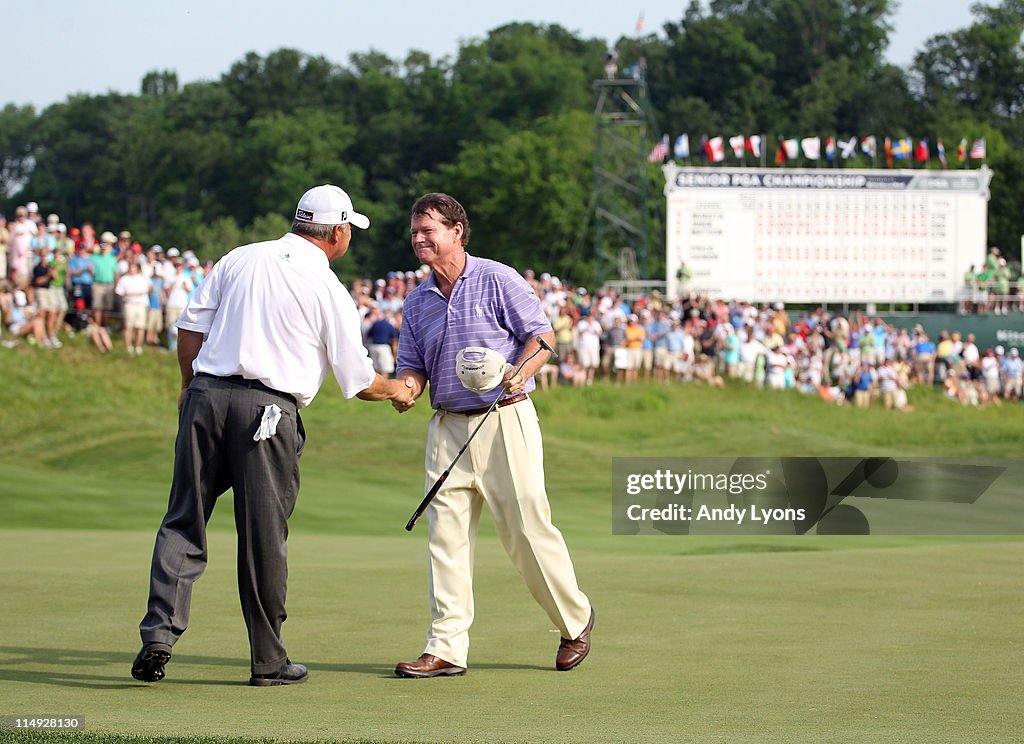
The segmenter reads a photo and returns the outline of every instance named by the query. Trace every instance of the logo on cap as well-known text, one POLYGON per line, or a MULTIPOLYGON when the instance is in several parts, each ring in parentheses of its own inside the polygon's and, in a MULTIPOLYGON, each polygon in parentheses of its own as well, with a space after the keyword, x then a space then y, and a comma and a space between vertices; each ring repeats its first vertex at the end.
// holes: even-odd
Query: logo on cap
POLYGON ((296 214, 296 218, 301 220, 308 221, 312 221, 314 216, 313 212, 301 209, 297 209, 296 214))

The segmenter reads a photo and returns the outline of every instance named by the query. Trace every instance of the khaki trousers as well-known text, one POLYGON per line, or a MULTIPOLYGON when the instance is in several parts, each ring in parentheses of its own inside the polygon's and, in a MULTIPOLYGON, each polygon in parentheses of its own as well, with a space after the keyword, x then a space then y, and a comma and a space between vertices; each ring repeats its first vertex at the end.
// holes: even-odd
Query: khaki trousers
MULTIPOLYGON (((560 531, 553 526, 544 483, 542 442, 537 415, 531 400, 494 409, 426 511, 429 529, 429 590, 432 618, 425 651, 453 664, 467 666, 470 627, 474 617, 472 582, 475 544, 482 507, 486 502, 504 547, 532 595, 564 637, 576 639, 585 628, 591 616, 591 603, 578 587, 572 562, 560 531)), ((426 453, 426 488, 430 487, 450 464, 483 416, 437 411, 429 424, 426 453)))

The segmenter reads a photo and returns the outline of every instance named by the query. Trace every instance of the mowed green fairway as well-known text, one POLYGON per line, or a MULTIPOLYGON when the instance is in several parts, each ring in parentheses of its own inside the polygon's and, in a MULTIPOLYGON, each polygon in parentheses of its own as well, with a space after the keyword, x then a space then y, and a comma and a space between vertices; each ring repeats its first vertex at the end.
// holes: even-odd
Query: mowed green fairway
MULTIPOLYGON (((234 542, 229 493, 211 521, 211 562, 195 591, 191 622, 160 684, 138 684, 128 675, 143 612, 153 536, 166 503, 175 421, 176 369, 167 355, 98 357, 76 344, 55 355, 19 348, 0 357, 7 383, 0 460, 0 715, 83 714, 91 734, 181 738, 380 741, 629 742, 637 741, 862 742, 1018 741, 1023 727, 1024 542, 1015 537, 616 537, 609 534, 612 456, 755 455, 1019 455, 1024 425, 1021 406, 968 411, 930 394, 913 395, 914 414, 836 409, 807 396, 732 388, 662 387, 567 389, 536 395, 547 448, 546 472, 555 519, 567 537, 582 585, 598 611, 592 655, 579 669, 562 675, 551 668, 558 637, 511 567, 489 525, 483 527, 476 567, 477 616, 467 677, 405 681, 392 676, 393 663, 419 655, 427 625, 424 525, 410 535, 401 528, 423 491, 422 448, 428 410, 398 416, 385 406, 342 400, 330 383, 304 416, 309 439, 290 545, 289 619, 284 628, 290 654, 311 668, 308 685, 273 689, 248 687, 248 650, 234 584, 234 542)), ((0 740, 41 741, 42 736, 0 733, 0 740)))

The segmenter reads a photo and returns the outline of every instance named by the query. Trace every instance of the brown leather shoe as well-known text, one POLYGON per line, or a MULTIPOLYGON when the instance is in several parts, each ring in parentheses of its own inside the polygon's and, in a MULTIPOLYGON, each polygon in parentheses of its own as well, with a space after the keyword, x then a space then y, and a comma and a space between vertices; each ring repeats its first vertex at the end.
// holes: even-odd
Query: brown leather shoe
POLYGON ((403 662, 396 665, 395 672, 397 676, 408 678, 426 678, 440 676, 460 676, 466 673, 466 668, 457 666, 430 654, 425 653, 416 660, 411 662, 403 662))
POLYGON ((575 640, 561 638, 556 658, 556 671, 568 671, 579 665, 586 657, 591 649, 590 634, 594 624, 595 615, 593 607, 588 625, 575 640))

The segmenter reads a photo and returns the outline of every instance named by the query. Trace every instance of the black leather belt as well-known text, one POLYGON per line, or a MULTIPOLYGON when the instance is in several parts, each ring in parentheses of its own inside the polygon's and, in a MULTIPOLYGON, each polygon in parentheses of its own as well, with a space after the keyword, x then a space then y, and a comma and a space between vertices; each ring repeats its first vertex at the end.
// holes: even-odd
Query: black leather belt
MULTIPOLYGON (((501 400, 496 404, 495 408, 500 408, 514 404, 528 399, 527 393, 521 393, 501 400)), ((447 413, 453 413, 467 416, 484 414, 489 410, 490 406, 460 411, 444 411, 447 413)))
POLYGON ((271 394, 279 396, 288 400, 297 406, 297 401, 291 394, 276 390, 266 385, 259 380, 246 378, 240 375, 222 376, 213 375, 208 373, 198 372, 195 376, 225 381, 230 383, 247 387, 253 389, 258 389, 271 394))

